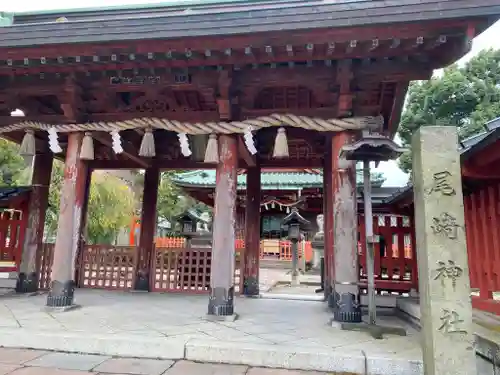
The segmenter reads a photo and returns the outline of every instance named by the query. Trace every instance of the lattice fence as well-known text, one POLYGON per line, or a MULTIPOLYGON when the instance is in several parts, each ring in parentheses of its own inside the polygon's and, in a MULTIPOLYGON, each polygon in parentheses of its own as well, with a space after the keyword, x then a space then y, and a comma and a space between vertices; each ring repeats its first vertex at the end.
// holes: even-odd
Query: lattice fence
POLYGON ((40 252, 38 262, 39 278, 39 290, 48 290, 50 287, 52 266, 54 253, 55 244, 49 243, 42 243, 41 254, 40 252))
POLYGON ((136 247, 122 246, 87 245, 83 247, 83 252, 80 259, 80 273, 78 286, 81 287, 101 289, 110 289, 127 290, 132 289, 134 285, 137 256, 137 252, 136 247))
MULTIPOLYGON (((152 291, 167 292, 200 294, 201 293, 208 293, 210 285, 210 275, 211 269, 212 253, 210 248, 164 248, 156 247, 153 259, 153 268, 151 274, 151 285, 152 291)), ((242 281, 241 274, 240 250, 236 252, 235 261, 235 270, 234 274, 235 282, 235 292, 239 293, 242 281)))

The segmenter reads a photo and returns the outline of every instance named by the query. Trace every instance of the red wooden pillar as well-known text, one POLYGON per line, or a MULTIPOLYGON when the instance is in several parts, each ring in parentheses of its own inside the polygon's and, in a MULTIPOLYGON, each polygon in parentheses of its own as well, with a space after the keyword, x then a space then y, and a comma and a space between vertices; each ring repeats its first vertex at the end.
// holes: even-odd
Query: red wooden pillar
POLYGON ((235 211, 237 176, 237 142, 235 137, 230 135, 220 135, 219 140, 219 151, 220 159, 217 165, 213 228, 213 239, 211 265, 210 292, 208 307, 208 316, 234 316, 234 275, 235 253, 235 211))
POLYGON ((157 222, 157 205, 158 191, 160 179, 160 172, 158 168, 149 168, 145 170, 143 197, 141 216, 140 232, 138 252, 138 266, 134 290, 150 291, 150 269, 151 259, 154 248, 154 238, 157 222))
POLYGON ((53 157, 52 153, 36 154, 33 166, 32 180, 31 184, 32 188, 27 215, 27 223, 24 240, 22 254, 20 270, 16 287, 17 293, 32 293, 38 291, 38 270, 39 272, 38 264, 43 238, 45 218, 48 202, 49 188, 52 170, 53 157))
POLYGON ((83 133, 76 132, 68 134, 68 144, 65 163, 64 178, 60 200, 60 209, 52 269, 50 290, 47 299, 47 306, 54 307, 66 307, 73 305, 75 282, 75 262, 80 241, 83 224, 83 214, 85 210, 85 201, 88 179, 88 167, 78 159, 83 138, 83 133))
MULTIPOLYGON (((335 135, 328 150, 331 161, 331 174, 328 178, 327 190, 325 193, 330 195, 326 200, 327 204, 326 209, 328 220, 331 226, 325 229, 325 235, 330 232, 332 247, 328 242, 328 251, 330 255, 329 265, 330 285, 330 294, 328 298, 328 305, 334 309, 334 320, 342 322, 360 322, 361 316, 359 293, 358 236, 357 203, 356 176, 356 165, 354 161, 339 160, 339 156, 342 146, 353 141, 353 133, 343 132, 335 135)), ((327 252, 325 240, 325 253, 327 252)))
POLYGON ((418 273, 417 250, 416 236, 415 225, 415 218, 414 209, 412 209, 409 217, 410 221, 411 241, 410 239, 411 245, 411 255, 412 261, 411 272, 412 290, 417 294, 419 290, 418 273))
POLYGON ((334 184, 333 159, 337 157, 333 147, 333 141, 334 135, 328 134, 325 141, 325 153, 323 177, 323 203, 324 225, 324 291, 325 299, 329 300, 332 290, 332 283, 331 283, 334 273, 333 265, 334 259, 334 234, 333 219, 334 215, 333 211, 334 205, 334 184))
POLYGON ((259 271, 260 249, 260 206, 261 184, 261 170, 259 165, 247 169, 247 180, 245 222, 245 239, 244 262, 244 280, 243 293, 248 296, 259 296, 259 271))

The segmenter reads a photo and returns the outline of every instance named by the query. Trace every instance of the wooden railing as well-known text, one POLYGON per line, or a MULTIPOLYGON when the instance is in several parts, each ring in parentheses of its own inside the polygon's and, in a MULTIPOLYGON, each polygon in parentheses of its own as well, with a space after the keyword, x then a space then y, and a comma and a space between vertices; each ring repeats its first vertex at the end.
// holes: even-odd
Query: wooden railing
POLYGON ((500 292, 500 182, 490 186, 484 187, 464 198, 465 222, 471 288, 476 289, 478 293, 472 297, 472 304, 474 308, 500 315, 500 301, 494 299, 493 293, 500 292))
POLYGON ((136 247, 122 246, 90 245, 83 246, 83 252, 80 257, 78 286, 81 287, 101 289, 110 289, 127 290, 132 289, 134 285, 137 256, 136 247))
POLYGON ((10 272, 19 270, 21 259, 22 247, 24 242, 24 238, 26 230, 26 217, 23 217, 22 212, 17 210, 8 210, 0 212, 0 271, 10 272))
POLYGON ((38 261, 39 279, 38 281, 40 290, 47 290, 50 288, 52 265, 53 261, 54 251, 55 244, 49 243, 44 243, 42 246, 42 250, 37 261, 38 261))
MULTIPOLYGON (((198 248, 182 248, 156 247, 153 255, 151 278, 150 283, 152 291, 165 292, 172 292, 176 293, 180 292, 193 294, 208 293, 210 285, 210 278, 212 255, 211 248, 200 247, 198 248)), ((236 252, 234 272, 235 293, 239 293, 241 289, 242 277, 240 277, 241 273, 240 250, 236 252)))
MULTIPOLYGON (((375 266, 375 286, 378 291, 407 293, 413 288, 418 289, 417 263, 416 254, 413 250, 414 235, 409 218, 400 216, 389 216, 375 216, 373 232, 379 237, 380 242, 375 244, 374 254, 375 266), (382 252, 381 245, 385 239, 385 251, 382 252)), ((359 215, 359 224, 360 242, 358 246, 360 277, 362 287, 366 287, 366 252, 364 216, 359 215)))

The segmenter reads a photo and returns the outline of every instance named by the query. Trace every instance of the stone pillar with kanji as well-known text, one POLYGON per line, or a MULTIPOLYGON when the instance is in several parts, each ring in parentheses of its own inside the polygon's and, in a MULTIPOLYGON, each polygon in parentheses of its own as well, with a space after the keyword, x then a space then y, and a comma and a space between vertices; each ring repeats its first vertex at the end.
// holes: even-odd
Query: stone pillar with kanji
POLYGON ((134 289, 140 291, 150 291, 150 265, 154 250, 154 239, 157 223, 157 208, 158 192, 160 180, 160 172, 158 168, 150 167, 145 170, 143 195, 141 217, 138 252, 137 267, 134 289))
POLYGON ((426 126, 420 128, 412 139, 413 159, 413 173, 417 253, 422 331, 423 337, 424 371, 425 375, 476 375, 476 369, 468 261, 466 245, 460 157, 457 150, 458 144, 457 128, 453 126, 426 126))
POLYGON ((33 293, 38 290, 39 280, 39 262, 42 249, 45 219, 48 205, 49 191, 52 170, 53 158, 53 154, 48 152, 35 155, 33 166, 30 200, 29 203, 27 224, 19 275, 16 287, 17 293, 33 293))
POLYGON ((261 184, 261 170, 259 165, 247 168, 247 180, 245 222, 245 249, 243 254, 244 260, 244 271, 243 294, 247 296, 259 296, 259 270, 260 248, 260 206, 261 184))
POLYGON ((219 140, 219 162, 216 168, 216 183, 214 209, 212 253, 211 263, 210 289, 207 318, 216 319, 230 320, 235 318, 234 309, 234 278, 235 256, 235 212, 237 177, 237 139, 231 135, 220 135, 219 140))
POLYGON ((60 199, 60 207, 53 263, 52 266, 50 290, 47 297, 47 306, 65 308, 73 306, 74 302, 75 276, 76 259, 81 242, 84 223, 84 215, 88 197, 89 171, 87 165, 79 159, 80 150, 83 138, 83 132, 68 133, 68 142, 64 170, 64 176, 60 199))

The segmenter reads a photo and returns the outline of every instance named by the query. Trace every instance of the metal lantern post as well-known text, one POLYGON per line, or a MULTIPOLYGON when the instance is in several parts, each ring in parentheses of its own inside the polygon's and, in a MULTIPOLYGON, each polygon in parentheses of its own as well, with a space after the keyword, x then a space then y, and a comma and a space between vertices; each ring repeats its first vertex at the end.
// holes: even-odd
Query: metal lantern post
POLYGON ((374 248, 375 240, 373 232, 373 219, 371 193, 371 185, 370 162, 373 161, 378 164, 381 161, 385 161, 397 159, 406 150, 398 145, 392 140, 386 137, 376 134, 368 134, 364 133, 362 138, 353 144, 344 146, 341 150, 340 157, 348 160, 363 161, 363 186, 365 227, 366 247, 366 263, 368 291, 368 324, 364 323, 353 323, 349 328, 356 329, 367 330, 376 338, 382 338, 384 333, 389 334, 406 335, 406 331, 403 328, 382 326, 376 324, 376 295, 374 269, 374 248))

